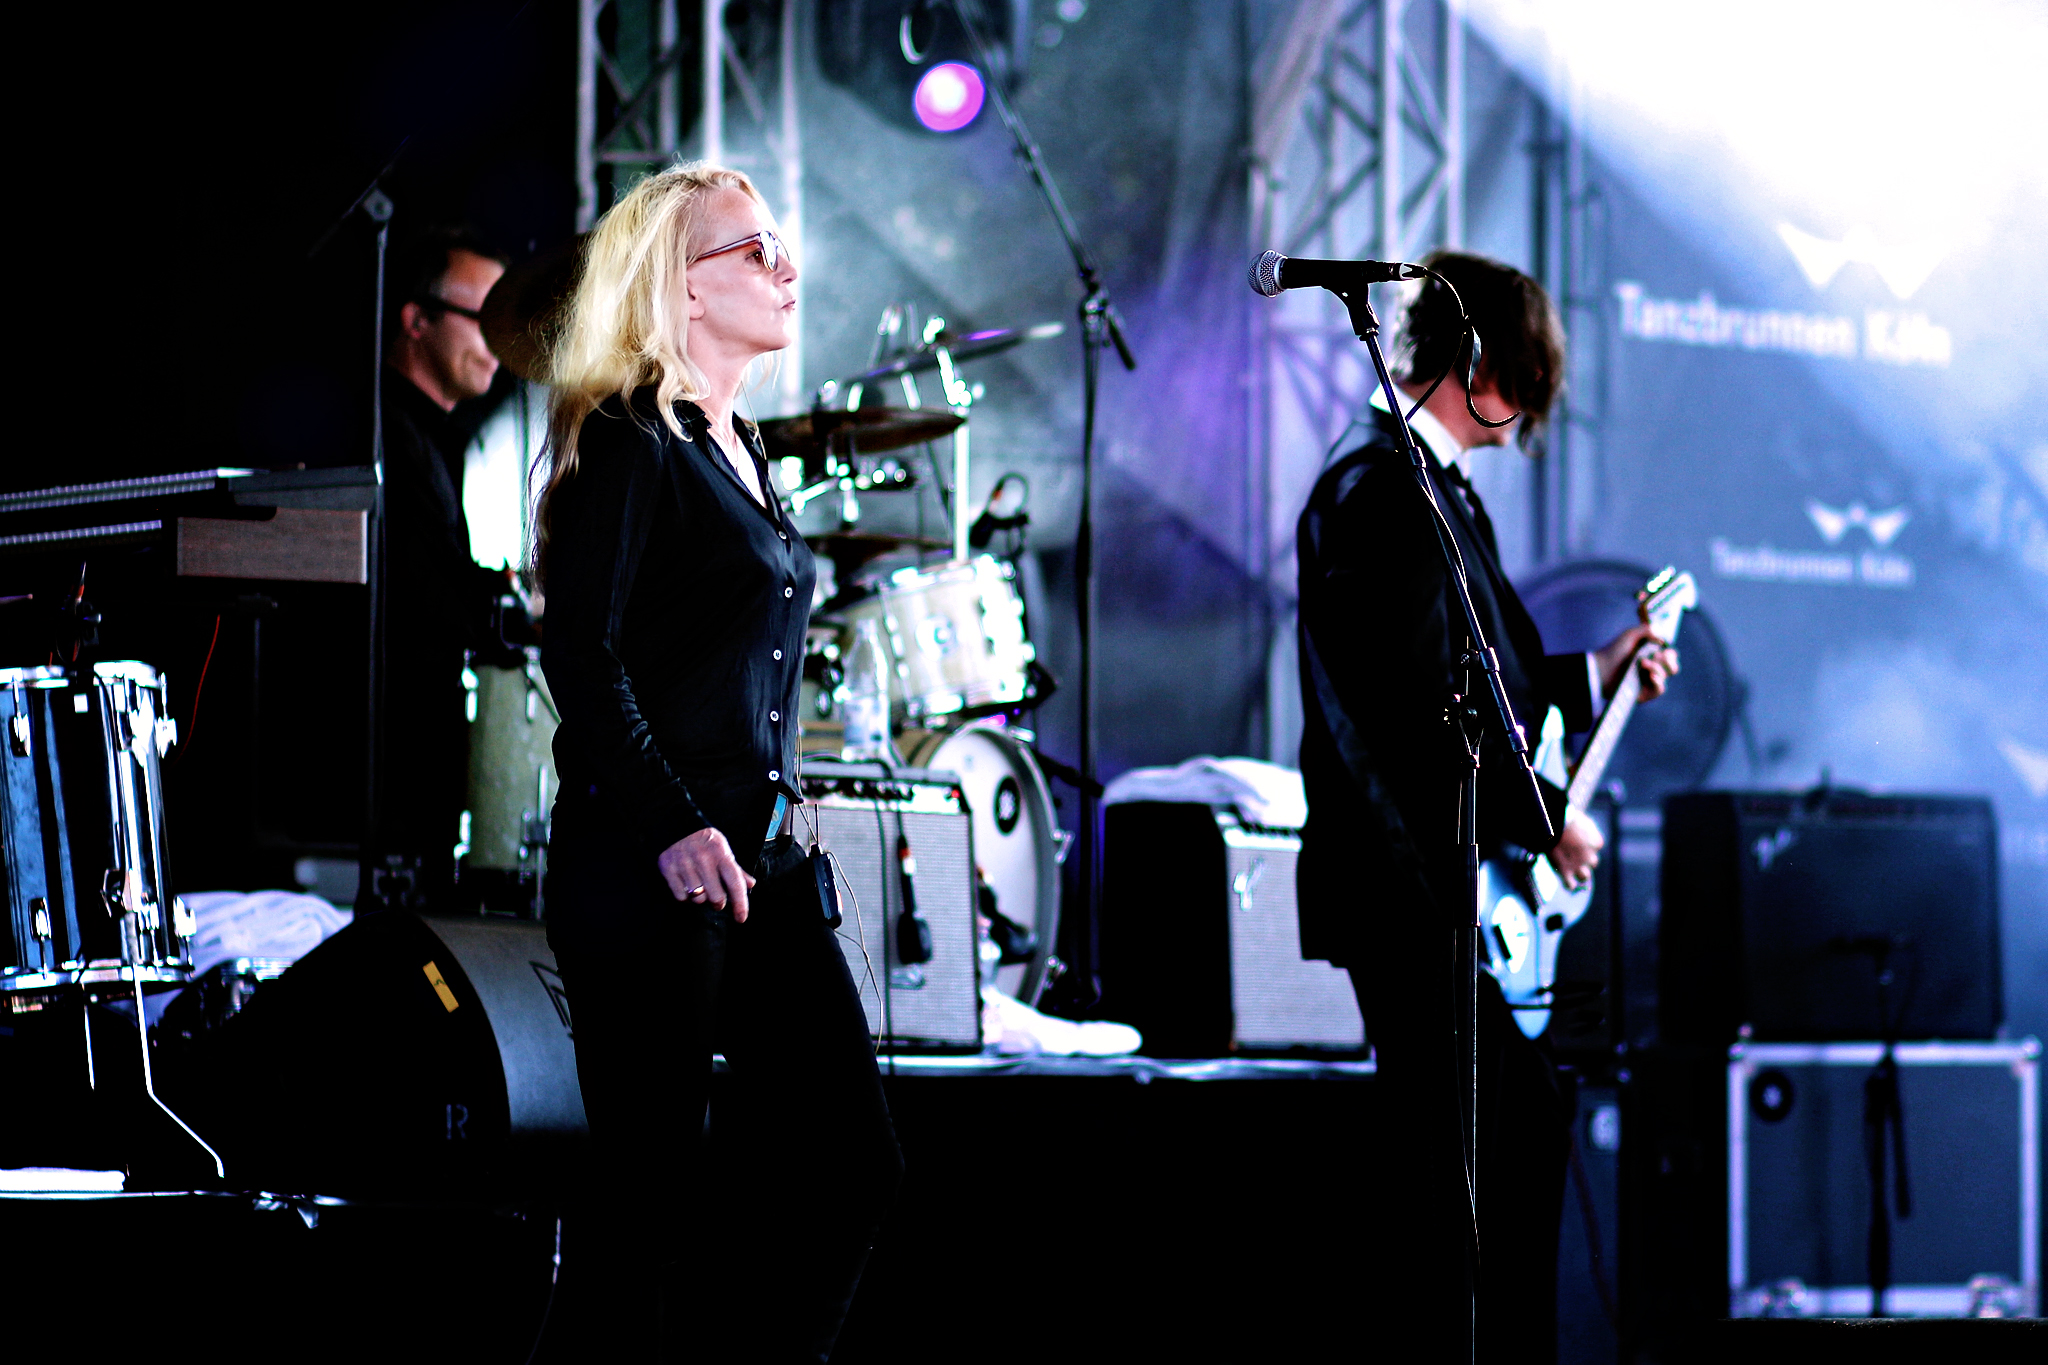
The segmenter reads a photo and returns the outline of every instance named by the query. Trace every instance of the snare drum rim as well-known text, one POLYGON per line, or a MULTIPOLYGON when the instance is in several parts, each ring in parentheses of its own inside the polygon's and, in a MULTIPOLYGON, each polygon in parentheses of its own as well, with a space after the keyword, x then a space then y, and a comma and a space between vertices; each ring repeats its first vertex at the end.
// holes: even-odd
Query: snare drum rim
POLYGON ((0 669, 0 687, 57 687, 68 686, 72 680, 72 671, 62 666, 35 666, 31 667, 13 667, 0 669))

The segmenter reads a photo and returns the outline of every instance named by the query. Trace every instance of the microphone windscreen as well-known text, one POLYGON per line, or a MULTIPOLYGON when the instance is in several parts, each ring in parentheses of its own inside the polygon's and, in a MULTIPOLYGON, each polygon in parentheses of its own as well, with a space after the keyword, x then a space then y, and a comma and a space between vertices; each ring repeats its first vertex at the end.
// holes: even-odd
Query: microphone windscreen
POLYGON ((1275 297, 1283 290, 1279 280, 1280 268, 1288 258, 1278 251, 1268 250, 1253 263, 1249 273, 1249 282, 1255 291, 1266 297, 1275 297))

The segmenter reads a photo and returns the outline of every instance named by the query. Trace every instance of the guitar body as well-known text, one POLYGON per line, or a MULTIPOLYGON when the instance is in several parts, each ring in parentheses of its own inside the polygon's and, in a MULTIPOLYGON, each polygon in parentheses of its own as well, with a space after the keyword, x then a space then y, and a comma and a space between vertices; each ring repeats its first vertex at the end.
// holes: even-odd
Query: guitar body
MULTIPOLYGON (((1521 1031, 1532 1040, 1543 1033, 1550 1023, 1559 950, 1564 936, 1585 914, 1592 898, 1593 879, 1568 890, 1547 858, 1512 849, 1482 862, 1479 871, 1479 911, 1485 955, 1481 963, 1497 981, 1521 1031)), ((1636 702, 1639 685, 1632 660, 1615 695, 1593 730, 1576 770, 1566 774, 1564 720, 1554 706, 1545 717, 1533 763, 1537 773, 1567 789, 1569 807, 1583 812, 1589 804, 1636 702)), ((1691 576, 1667 569, 1652 579, 1641 596, 1640 615, 1666 644, 1674 641, 1683 612, 1697 604, 1696 588, 1691 576)))
POLYGON ((1500 857, 1483 861, 1480 870, 1480 907, 1488 957, 1482 964, 1495 977, 1521 1031, 1532 1039, 1542 1035, 1550 1021, 1558 955, 1565 933, 1585 915, 1592 897, 1591 879, 1576 889, 1565 890, 1545 859, 1500 857), (1546 881, 1555 891, 1547 900, 1536 888, 1546 881))

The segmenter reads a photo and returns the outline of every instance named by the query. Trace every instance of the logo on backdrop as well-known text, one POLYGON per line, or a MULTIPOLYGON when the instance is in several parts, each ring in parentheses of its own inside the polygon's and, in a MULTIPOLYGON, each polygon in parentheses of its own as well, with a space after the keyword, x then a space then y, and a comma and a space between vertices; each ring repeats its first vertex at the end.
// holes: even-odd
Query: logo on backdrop
POLYGON ((1622 335, 1642 340, 1708 348, 1796 354, 1825 359, 1856 360, 1902 366, 1949 367, 1953 357, 1952 335, 1918 311, 1866 309, 1861 328, 1851 317, 1789 310, 1740 308, 1721 305, 1710 291, 1702 290, 1694 300, 1652 297, 1639 282, 1620 281, 1614 286, 1620 303, 1622 335))
POLYGON ((1916 573, 1913 559, 1887 550, 1912 518, 1905 506, 1875 512, 1859 501, 1837 507, 1809 498, 1804 510, 1828 549, 1786 550, 1767 544, 1740 546, 1718 536, 1709 543, 1715 572, 1720 577, 1755 581, 1899 589, 1912 587, 1916 573), (1851 538, 1851 531, 1860 531, 1862 536, 1851 538))
POLYGON ((1927 244, 1905 244, 1881 241, 1872 229, 1861 225, 1855 227, 1839 242, 1813 236, 1789 224, 1780 223, 1776 231, 1816 291, 1826 288, 1846 265, 1869 265, 1897 300, 1906 301, 1918 290, 1946 254, 1946 248, 1927 244))
POLYGON ((1880 547, 1888 546, 1910 519, 1909 509, 1902 507, 1872 514, 1860 501, 1840 510, 1810 498, 1807 503, 1808 515, 1827 544, 1834 545, 1841 541, 1852 526, 1866 529, 1872 541, 1880 547))
MULTIPOLYGON (((1710 348, 1783 353, 1904 366, 1949 367, 1954 349, 1952 334, 1918 310, 1866 308, 1860 326, 1852 317, 1790 310, 1726 307, 1705 289, 1694 299, 1654 298, 1636 281, 1618 282, 1622 333, 1639 339, 1710 348)), ((1828 287, 1844 269, 1854 264, 1870 268, 1901 303, 1916 293, 1946 254, 1946 248, 1929 244, 1886 242, 1867 226, 1856 226, 1840 241, 1818 237, 1781 222, 1777 233, 1816 292, 1828 287)))

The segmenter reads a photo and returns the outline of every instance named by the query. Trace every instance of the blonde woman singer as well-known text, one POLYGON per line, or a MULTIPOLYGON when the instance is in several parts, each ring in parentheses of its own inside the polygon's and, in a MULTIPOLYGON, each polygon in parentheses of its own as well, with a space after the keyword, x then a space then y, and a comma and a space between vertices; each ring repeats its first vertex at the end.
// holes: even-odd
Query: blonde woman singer
POLYGON ((757 190, 740 172, 690 164, 642 180, 596 227, 554 360, 550 471, 538 505, 535 568, 548 600, 543 665, 561 714, 547 895, 549 934, 570 996, 581 1085, 599 1169, 578 1297, 593 1359, 826 1360, 902 1167, 855 987, 825 916, 793 825, 800 672, 814 581, 814 557, 773 497, 759 435, 732 407, 755 362, 792 342, 797 271, 757 190), (703 1149, 712 1053, 723 1052, 733 1072, 734 1114, 720 1111, 716 1170, 703 1149))

